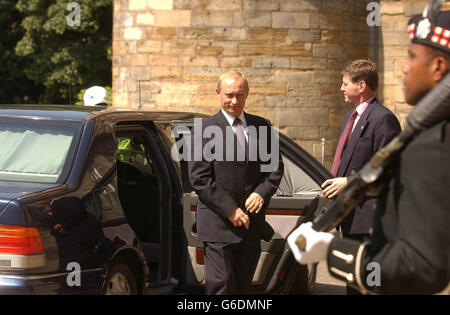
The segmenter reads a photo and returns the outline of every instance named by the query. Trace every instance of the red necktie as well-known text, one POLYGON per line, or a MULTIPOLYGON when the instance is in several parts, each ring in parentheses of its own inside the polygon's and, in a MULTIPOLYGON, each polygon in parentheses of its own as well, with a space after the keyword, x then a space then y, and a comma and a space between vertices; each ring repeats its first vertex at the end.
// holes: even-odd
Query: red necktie
POLYGON ((357 114, 356 108, 352 113, 349 119, 339 140, 338 146, 336 150, 332 167, 331 172, 336 178, 337 174, 341 160, 341 157, 344 149, 352 132, 353 125, 358 113, 357 114))

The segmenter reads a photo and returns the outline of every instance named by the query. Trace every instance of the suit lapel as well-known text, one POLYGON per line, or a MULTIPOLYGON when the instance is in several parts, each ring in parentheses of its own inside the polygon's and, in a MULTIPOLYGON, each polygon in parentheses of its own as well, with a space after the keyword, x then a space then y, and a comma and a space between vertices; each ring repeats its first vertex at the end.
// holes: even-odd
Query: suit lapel
POLYGON ((365 110, 360 118, 353 131, 350 137, 344 150, 341 162, 339 169, 339 175, 345 174, 351 158, 354 152, 356 146, 362 134, 367 127, 369 122, 370 113, 371 113, 373 109, 377 104, 376 98, 375 97, 365 110))
MULTIPOLYGON (((244 112, 245 117, 247 124, 248 137, 248 141, 249 155, 252 159, 255 158, 259 160, 259 153, 260 145, 259 141, 261 141, 260 133, 261 131, 259 127, 261 126, 259 121, 257 117, 244 112)), ((270 149, 271 142, 269 130, 267 132, 265 147, 266 151, 269 147, 270 149)))
POLYGON ((220 109, 219 112, 214 116, 216 125, 220 126, 221 128, 223 127, 230 126, 226 118, 220 109))
MULTIPOLYGON (((255 127, 257 132, 258 132, 257 124, 253 116, 250 115, 244 112, 245 119, 247 124, 247 129, 251 126, 255 127)), ((251 135, 249 134, 248 134, 249 136, 251 135)))

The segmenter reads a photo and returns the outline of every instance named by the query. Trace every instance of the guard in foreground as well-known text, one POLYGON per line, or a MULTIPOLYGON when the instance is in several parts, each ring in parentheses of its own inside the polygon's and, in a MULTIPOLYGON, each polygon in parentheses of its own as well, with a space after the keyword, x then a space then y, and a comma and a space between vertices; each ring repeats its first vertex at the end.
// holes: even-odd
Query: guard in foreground
POLYGON ((404 92, 407 103, 414 105, 418 104, 429 94, 444 84, 445 96, 442 100, 442 104, 435 104, 434 108, 445 107, 438 119, 434 118, 427 128, 411 141, 401 153, 392 160, 388 169, 393 171, 382 193, 374 214, 373 231, 369 242, 363 243, 354 240, 338 238, 329 233, 317 232, 323 227, 318 228, 310 222, 303 224, 288 237, 288 243, 297 261, 302 264, 313 263, 326 259, 330 273, 343 280, 363 293, 400 294, 430 294, 442 291, 449 283, 449 270, 450 236, 448 232, 450 219, 450 199, 448 195, 450 184, 450 124, 448 86, 448 74, 450 66, 450 11, 438 11, 442 1, 431 1, 423 15, 413 17, 408 24, 408 31, 411 41, 409 49, 409 57, 402 69, 404 73, 404 92), (305 247, 299 245, 299 237, 305 241, 305 247))

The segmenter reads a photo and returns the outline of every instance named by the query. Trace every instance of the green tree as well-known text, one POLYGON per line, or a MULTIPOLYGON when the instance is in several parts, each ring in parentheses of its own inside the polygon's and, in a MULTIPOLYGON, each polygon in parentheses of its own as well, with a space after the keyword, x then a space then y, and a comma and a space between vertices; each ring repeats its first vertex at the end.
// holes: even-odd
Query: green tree
POLYGON ((82 89, 94 85, 111 86, 112 22, 112 0, 84 0, 72 1, 80 5, 80 24, 71 26, 67 18, 75 11, 68 6, 69 0, 18 0, 16 7, 23 17, 21 25, 24 30, 23 36, 14 48, 17 55, 28 58, 30 62, 23 70, 26 76, 37 85, 42 85, 44 88, 39 98, 39 103, 47 103, 60 104, 75 103, 76 97, 82 89))
POLYGON ((30 62, 29 58, 25 57, 17 56, 14 51, 16 44, 24 36, 24 31, 20 25, 22 18, 22 14, 15 8, 16 0, 0 0, 0 28, 1 32, 0 41, 0 104, 23 103, 33 103, 37 102, 40 93, 43 87, 27 78, 23 70, 27 68, 30 62))

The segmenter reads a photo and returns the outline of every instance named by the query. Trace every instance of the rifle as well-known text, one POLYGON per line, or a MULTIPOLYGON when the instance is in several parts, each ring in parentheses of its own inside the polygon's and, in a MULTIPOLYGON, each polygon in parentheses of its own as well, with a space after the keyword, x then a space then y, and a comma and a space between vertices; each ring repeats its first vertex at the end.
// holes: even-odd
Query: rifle
MULTIPOLYGON (((450 117, 450 72, 439 83, 439 84, 426 95, 421 100, 409 114, 406 118, 406 124, 405 129, 385 146, 375 153, 368 163, 356 174, 350 176, 348 183, 341 191, 337 197, 326 211, 317 215, 314 219, 312 228, 317 231, 328 231, 338 225, 359 202, 366 196, 374 197, 378 195, 384 187, 389 181, 393 173, 392 166, 394 160, 404 149, 419 133, 436 124, 450 117)), ((305 250, 306 246, 306 240, 301 234, 296 240, 296 244, 301 250, 305 250)))

